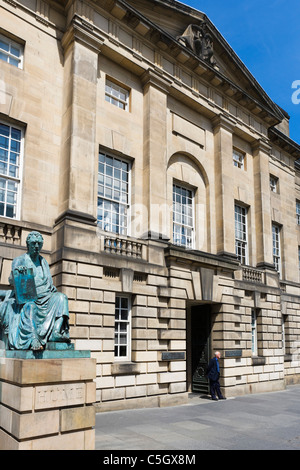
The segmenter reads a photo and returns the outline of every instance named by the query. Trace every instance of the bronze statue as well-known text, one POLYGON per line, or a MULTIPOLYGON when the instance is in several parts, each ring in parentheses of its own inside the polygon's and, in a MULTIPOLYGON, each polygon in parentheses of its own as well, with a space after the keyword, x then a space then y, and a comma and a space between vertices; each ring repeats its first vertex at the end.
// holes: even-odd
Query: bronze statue
POLYGON ((0 325, 7 349, 22 350, 43 350, 48 341, 55 342, 70 342, 69 333, 69 320, 68 299, 66 295, 58 292, 53 283, 48 263, 40 254, 43 244, 43 236, 38 232, 34 231, 29 234, 26 241, 27 245, 27 253, 15 258, 12 263, 12 269, 9 281, 13 289, 7 292, 4 299, 0 304, 0 325))

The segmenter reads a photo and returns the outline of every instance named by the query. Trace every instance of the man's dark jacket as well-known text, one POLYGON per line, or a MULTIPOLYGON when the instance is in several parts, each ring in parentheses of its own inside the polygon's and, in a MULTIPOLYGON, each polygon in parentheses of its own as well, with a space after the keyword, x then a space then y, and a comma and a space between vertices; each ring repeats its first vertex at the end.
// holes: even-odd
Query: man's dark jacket
POLYGON ((207 376, 210 380, 215 381, 217 381, 219 378, 218 366, 217 362, 217 358, 212 358, 209 363, 207 370, 207 376))

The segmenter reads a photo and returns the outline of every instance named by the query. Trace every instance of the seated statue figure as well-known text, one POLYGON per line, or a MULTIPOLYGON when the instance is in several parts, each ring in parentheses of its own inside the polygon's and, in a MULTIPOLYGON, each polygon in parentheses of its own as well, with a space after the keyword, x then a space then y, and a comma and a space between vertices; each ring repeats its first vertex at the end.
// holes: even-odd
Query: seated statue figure
POLYGON ((13 260, 11 274, 8 282, 13 286, 13 290, 8 291, 4 299, 0 304, 0 328, 4 334, 7 349, 18 350, 43 350, 47 342, 70 342, 69 331, 69 320, 68 299, 66 295, 58 292, 53 283, 48 263, 40 254, 43 244, 43 236, 38 232, 31 232, 27 238, 27 252, 13 260), (33 294, 31 299, 28 295, 28 300, 20 300, 19 287, 15 281, 21 275, 31 277, 33 285, 33 294))

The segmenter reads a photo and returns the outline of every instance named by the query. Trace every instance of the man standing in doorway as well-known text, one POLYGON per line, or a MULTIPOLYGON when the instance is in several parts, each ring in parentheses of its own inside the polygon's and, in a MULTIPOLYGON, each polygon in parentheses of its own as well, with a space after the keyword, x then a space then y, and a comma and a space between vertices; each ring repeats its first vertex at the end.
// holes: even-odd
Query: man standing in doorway
POLYGON ((222 394, 221 392, 219 380, 220 375, 220 371, 219 360, 221 356, 220 352, 216 350, 215 355, 215 357, 210 360, 207 370, 207 377, 209 378, 210 384, 210 392, 212 400, 225 399, 222 394))

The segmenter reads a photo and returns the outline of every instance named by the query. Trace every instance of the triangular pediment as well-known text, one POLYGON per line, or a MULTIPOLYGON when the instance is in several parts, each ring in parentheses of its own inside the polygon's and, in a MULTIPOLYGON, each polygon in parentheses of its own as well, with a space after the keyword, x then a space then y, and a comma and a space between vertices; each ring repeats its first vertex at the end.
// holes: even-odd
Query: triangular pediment
POLYGON ((163 31, 182 47, 187 53, 199 58, 201 62, 200 67, 207 64, 207 72, 203 72, 202 78, 211 80, 212 74, 211 68, 216 74, 215 83, 220 83, 220 87, 230 98, 235 99, 242 105, 249 106, 249 110, 254 109, 256 114, 260 113, 260 104, 262 109, 261 117, 265 116, 266 111, 274 116, 273 125, 284 118, 280 109, 265 92, 245 65, 240 59, 217 29, 205 14, 174 0, 123 0, 123 3, 132 7, 146 20, 148 20, 161 31, 163 31), (212 55, 205 45, 203 53, 203 41, 211 42, 213 53, 212 55), (195 47, 194 34, 198 34, 198 46, 195 47), (196 32, 200 27, 201 33, 196 32), (200 39, 202 37, 202 46, 200 39))

